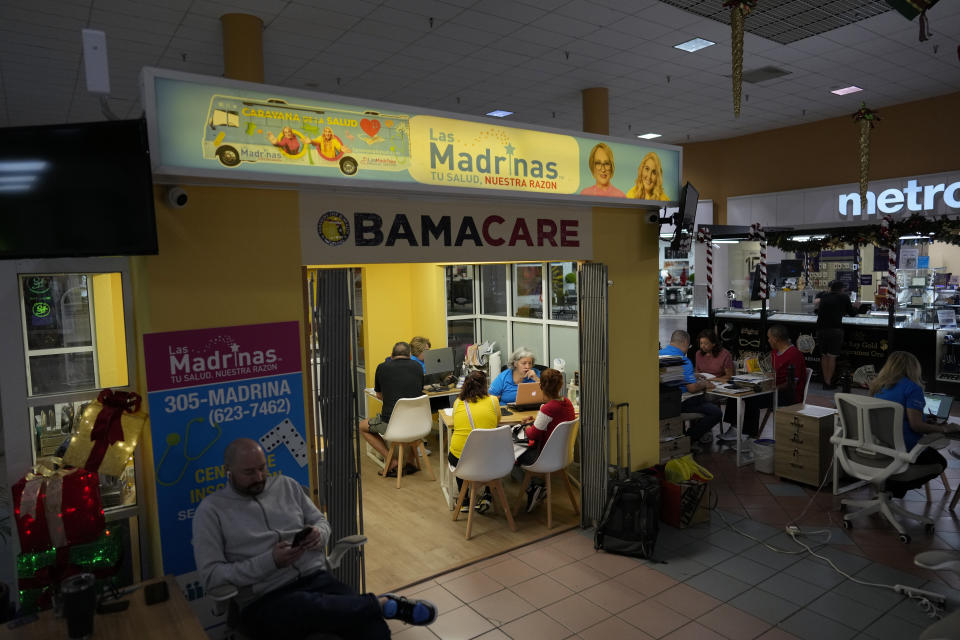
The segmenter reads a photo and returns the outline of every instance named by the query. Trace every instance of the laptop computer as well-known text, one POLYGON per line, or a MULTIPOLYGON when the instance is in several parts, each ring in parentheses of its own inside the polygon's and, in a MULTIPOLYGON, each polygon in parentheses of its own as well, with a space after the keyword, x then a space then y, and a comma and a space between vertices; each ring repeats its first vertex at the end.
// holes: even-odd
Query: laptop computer
POLYGON ((924 392, 925 402, 925 406, 923 410, 924 418, 928 416, 934 416, 938 422, 944 422, 949 418, 952 405, 954 398, 950 395, 924 392))
POLYGON ((508 406, 514 409, 522 411, 538 409, 545 402, 539 382, 527 382, 518 384, 516 401, 508 406))

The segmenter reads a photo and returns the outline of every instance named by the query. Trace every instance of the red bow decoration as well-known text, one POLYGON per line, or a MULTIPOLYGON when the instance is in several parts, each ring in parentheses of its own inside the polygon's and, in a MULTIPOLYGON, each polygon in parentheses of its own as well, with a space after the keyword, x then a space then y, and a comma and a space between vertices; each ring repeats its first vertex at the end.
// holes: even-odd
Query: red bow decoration
POLYGON ((99 394, 97 400, 103 407, 97 416, 94 426, 91 431, 90 438, 94 445, 84 466, 86 470, 94 471, 98 470, 109 447, 115 443, 124 440, 124 436, 121 418, 124 411, 135 414, 140 408, 142 397, 134 392, 114 391, 110 389, 104 389, 99 394))

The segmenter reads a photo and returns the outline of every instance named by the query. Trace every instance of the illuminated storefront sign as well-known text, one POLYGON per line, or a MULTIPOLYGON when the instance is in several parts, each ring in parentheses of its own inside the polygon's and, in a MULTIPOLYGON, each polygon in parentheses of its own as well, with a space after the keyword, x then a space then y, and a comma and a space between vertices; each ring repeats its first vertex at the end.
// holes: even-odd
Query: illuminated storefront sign
POLYGON ((365 263, 524 260, 547 260, 562 256, 566 259, 590 259, 592 255, 592 213, 588 206, 549 206, 518 204, 506 208, 481 202, 401 200, 381 197, 331 196, 316 192, 303 192, 300 198, 300 218, 302 263, 310 265, 365 263))
POLYGON ((608 138, 575 136, 559 132, 515 128, 489 121, 473 121, 422 113, 395 105, 342 103, 339 97, 146 68, 142 77, 155 175, 305 184, 313 183, 382 189, 450 192, 455 189, 620 206, 676 201, 680 195, 681 149, 670 145, 640 144, 608 138))
MULTIPOLYGON (((878 195, 873 191, 866 191, 866 215, 887 214, 935 211, 937 196, 941 196, 944 206, 960 210, 960 182, 919 185, 917 179, 911 179, 903 189, 893 188, 883 190, 878 195)), ((841 216, 851 215, 856 216, 862 215, 860 193, 839 194, 838 201, 838 210, 841 216)))

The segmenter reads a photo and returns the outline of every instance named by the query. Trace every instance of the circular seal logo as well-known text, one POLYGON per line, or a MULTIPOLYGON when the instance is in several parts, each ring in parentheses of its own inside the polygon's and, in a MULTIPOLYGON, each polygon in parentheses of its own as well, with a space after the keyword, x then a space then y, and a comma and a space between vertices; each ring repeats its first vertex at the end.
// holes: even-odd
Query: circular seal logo
POLYGON ((44 318, 50 315, 51 311, 50 305, 45 302, 38 302, 33 305, 32 310, 33 315, 38 318, 44 318))
POLYGON ((332 246, 337 246, 342 244, 348 239, 350 232, 350 228, 349 223, 345 216, 336 211, 328 211, 321 215, 317 224, 317 231, 320 238, 325 244, 332 246))

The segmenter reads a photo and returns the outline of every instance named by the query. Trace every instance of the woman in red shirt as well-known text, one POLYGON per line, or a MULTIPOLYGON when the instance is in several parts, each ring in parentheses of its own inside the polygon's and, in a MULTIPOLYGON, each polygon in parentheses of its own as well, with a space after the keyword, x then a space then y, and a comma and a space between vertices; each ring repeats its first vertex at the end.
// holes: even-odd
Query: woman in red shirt
MULTIPOLYGON (((696 354, 695 374, 709 374, 710 378, 716 382, 723 382, 729 380, 734 374, 734 367, 732 357, 729 351, 721 346, 714 331, 707 329, 701 332, 698 337, 699 343, 699 349, 696 354)), ((708 377, 698 375, 698 377, 708 377)))
MULTIPOLYGON (((535 462, 552 432, 560 423, 576 420, 576 412, 570 400, 561 396, 563 387, 563 374, 556 370, 547 368, 540 374, 540 386, 546 401, 541 407, 536 417, 527 419, 522 422, 529 442, 528 448, 516 461, 522 465, 529 465, 535 462)), ((540 478, 535 478, 527 489, 528 499, 527 512, 531 511, 542 501, 547 489, 540 478)))

